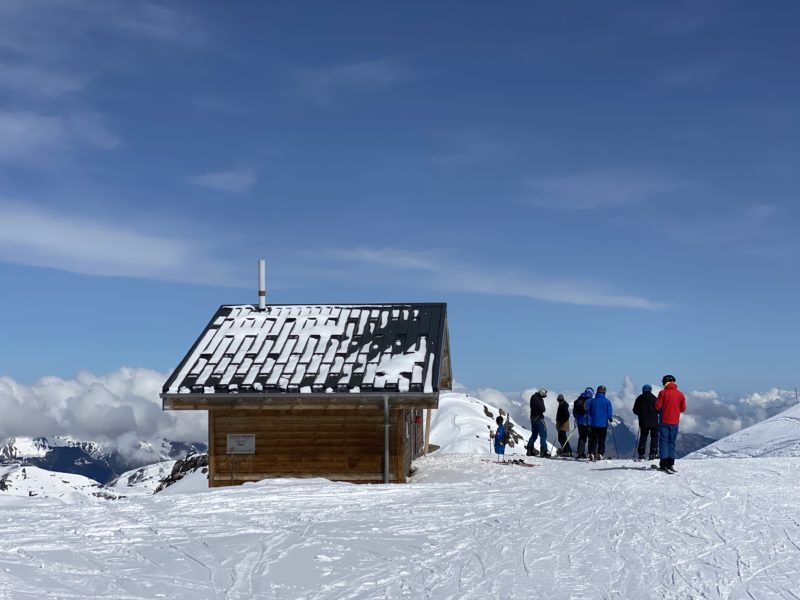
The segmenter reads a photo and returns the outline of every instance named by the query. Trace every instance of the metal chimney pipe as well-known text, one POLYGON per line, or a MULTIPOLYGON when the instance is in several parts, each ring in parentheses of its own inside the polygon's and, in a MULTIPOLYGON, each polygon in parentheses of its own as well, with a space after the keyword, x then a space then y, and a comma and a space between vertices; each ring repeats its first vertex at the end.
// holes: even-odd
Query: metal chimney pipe
POLYGON ((266 295, 265 284, 265 259, 259 259, 258 268, 259 266, 259 290, 258 294, 259 298, 259 310, 265 310, 265 299, 266 295))

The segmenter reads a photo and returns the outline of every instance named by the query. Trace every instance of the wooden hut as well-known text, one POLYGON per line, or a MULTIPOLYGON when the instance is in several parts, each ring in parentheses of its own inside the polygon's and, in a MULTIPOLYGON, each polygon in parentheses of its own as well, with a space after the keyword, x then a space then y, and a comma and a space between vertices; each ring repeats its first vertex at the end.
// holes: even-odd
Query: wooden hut
POLYGON ((425 451, 431 410, 438 407, 439 391, 451 389, 452 377, 445 303, 427 304, 311 305, 222 305, 163 387, 161 396, 164 410, 208 410, 209 486, 224 486, 273 477, 318 477, 351 482, 405 482, 411 471, 411 461, 425 451))

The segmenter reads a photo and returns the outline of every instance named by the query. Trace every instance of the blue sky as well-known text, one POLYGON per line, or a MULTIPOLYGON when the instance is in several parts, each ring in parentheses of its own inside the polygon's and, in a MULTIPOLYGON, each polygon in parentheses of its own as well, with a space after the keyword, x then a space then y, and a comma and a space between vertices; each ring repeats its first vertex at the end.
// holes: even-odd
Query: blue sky
POLYGON ((684 388, 736 393, 797 384, 800 139, 800 79, 796 77, 800 7, 795 3, 510 2, 501 9, 485 3, 265 3, 13 0, 0 3, 0 296, 3 312, 0 373, 28 383, 46 375, 70 376, 80 370, 107 373, 124 365, 166 371, 173 369, 220 303, 256 302, 256 259, 268 261, 268 300, 275 303, 447 301, 456 380, 472 388, 523 389, 532 385, 569 389, 620 382, 627 373, 640 385, 673 371, 684 388))

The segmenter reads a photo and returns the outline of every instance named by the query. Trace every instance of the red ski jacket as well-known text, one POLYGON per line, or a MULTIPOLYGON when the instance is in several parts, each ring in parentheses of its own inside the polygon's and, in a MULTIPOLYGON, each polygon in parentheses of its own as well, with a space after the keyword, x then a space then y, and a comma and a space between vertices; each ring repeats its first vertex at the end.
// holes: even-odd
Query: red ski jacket
POLYGON ((672 382, 668 382, 665 387, 659 394, 655 406, 656 411, 661 413, 661 424, 679 425, 680 413, 686 411, 686 403, 684 394, 678 389, 676 383, 672 382))

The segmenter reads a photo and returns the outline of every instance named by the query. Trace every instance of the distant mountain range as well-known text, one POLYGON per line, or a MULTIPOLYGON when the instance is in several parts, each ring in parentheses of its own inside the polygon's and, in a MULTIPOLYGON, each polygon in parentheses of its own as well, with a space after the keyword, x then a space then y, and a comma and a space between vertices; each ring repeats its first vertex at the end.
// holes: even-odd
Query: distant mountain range
POLYGON ((105 484, 127 471, 158 462, 180 459, 192 453, 205 452, 207 448, 206 444, 198 442, 178 442, 162 439, 147 441, 140 441, 134 452, 122 453, 114 446, 94 441, 76 440, 67 436, 55 436, 53 437, 19 437, 7 439, 0 449, 0 462, 28 465, 51 471, 81 475, 105 484))

